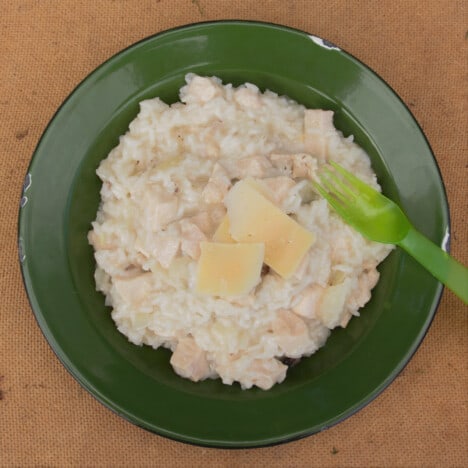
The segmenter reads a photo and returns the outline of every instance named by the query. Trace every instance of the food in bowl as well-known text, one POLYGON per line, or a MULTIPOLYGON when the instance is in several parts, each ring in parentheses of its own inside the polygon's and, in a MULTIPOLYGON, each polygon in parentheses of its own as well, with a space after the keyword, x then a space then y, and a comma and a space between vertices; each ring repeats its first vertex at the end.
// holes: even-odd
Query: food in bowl
POLYGON ((216 78, 188 74, 178 102, 169 106, 157 98, 141 101, 140 111, 119 143, 101 163, 96 172, 102 181, 101 203, 88 238, 95 251, 97 289, 105 295, 117 328, 134 344, 169 348, 173 352, 170 362, 176 373, 194 381, 219 377, 226 385, 237 381, 244 390, 255 386, 266 390, 285 379, 290 362, 312 354, 324 345, 332 329, 338 326, 344 327, 368 300, 379 276, 376 266, 390 253, 391 247, 366 240, 341 220, 313 190, 310 182, 327 159, 333 159, 375 188, 379 188, 368 157, 351 136, 345 137, 333 126, 333 112, 307 108, 288 98, 267 90, 263 93, 251 83, 235 87, 216 78))

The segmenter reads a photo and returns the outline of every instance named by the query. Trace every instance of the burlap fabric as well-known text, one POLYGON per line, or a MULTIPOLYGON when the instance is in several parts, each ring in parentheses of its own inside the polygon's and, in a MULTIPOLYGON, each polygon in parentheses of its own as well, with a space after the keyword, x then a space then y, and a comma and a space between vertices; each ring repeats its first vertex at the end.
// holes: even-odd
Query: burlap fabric
POLYGON ((261 449, 233 451, 199 448, 167 440, 131 425, 99 404, 63 368, 47 344, 34 319, 22 285, 17 258, 17 209, 23 178, 34 147, 54 111, 80 80, 111 55, 148 35, 183 24, 214 19, 253 19, 286 24, 329 39, 371 66, 400 94, 417 118, 432 145, 446 185, 451 208, 453 254, 467 265, 467 100, 468 2, 449 0, 368 1, 334 0, 307 1, 241 0, 149 0, 145 1, 65 0, 0 0, 0 423, 0 466, 200 466, 276 466, 299 467, 314 466, 459 467, 468 465, 468 309, 453 295, 446 291, 432 327, 415 357, 391 386, 378 399, 350 419, 322 433, 287 445, 261 449))

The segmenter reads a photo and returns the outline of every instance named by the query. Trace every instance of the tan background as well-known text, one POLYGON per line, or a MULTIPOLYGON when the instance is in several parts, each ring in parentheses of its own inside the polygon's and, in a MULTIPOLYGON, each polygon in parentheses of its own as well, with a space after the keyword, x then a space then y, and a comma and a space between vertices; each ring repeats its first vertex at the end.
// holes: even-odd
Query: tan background
POLYGON ((391 386, 379 398, 352 418, 318 435, 274 448, 231 451, 193 447, 155 436, 124 421, 95 401, 61 366, 37 327, 24 293, 17 262, 16 239, 17 208, 23 178, 33 150, 46 125, 60 103, 89 72, 119 50, 147 36, 175 26, 203 20, 232 18, 261 20, 286 24, 329 39, 371 66, 402 96, 423 128, 435 152, 448 192, 452 217, 452 253, 468 265, 467 232, 467 101, 468 1, 359 1, 177 0, 120 1, 66 0, 0 0, 0 386, 0 465, 5 466, 246 466, 467 466, 468 460, 468 321, 468 309, 447 290, 432 327, 413 360, 391 386))

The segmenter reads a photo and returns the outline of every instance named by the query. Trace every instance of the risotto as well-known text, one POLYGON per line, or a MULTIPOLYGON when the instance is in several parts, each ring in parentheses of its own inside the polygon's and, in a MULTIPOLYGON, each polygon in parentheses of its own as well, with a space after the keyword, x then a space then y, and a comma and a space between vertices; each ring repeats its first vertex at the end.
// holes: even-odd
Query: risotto
MULTIPOLYGON (((119 143, 101 163, 96 172, 102 181, 101 203, 88 238, 95 251, 97 289, 104 294, 118 330, 136 345, 162 346, 172 350, 171 364, 176 374, 194 381, 219 377, 226 385, 237 381, 245 389, 256 386, 266 390, 284 380, 290 361, 311 355, 323 345, 333 328, 346 326, 368 300, 379 276, 376 266, 389 254, 389 246, 368 241, 343 222, 313 190, 310 182, 327 159, 334 160, 375 188, 379 188, 366 153, 353 142, 352 135, 346 138, 333 126, 333 112, 317 109, 308 109, 290 99, 247 83, 236 88, 217 79, 188 74, 180 93, 180 102, 168 106, 158 98, 142 101, 139 113, 119 143), (288 274, 279 274, 274 262, 262 263, 263 247, 261 242, 250 246, 249 255, 259 255, 258 278, 241 294, 208 292, 197 287, 203 246, 224 243, 220 230, 233 234, 227 223, 237 188, 248 180, 263 199, 314 239, 305 245, 296 265, 288 274)), ((214 255, 227 270, 234 269, 234 260, 214 255)), ((239 213, 250 210, 249 203, 235 207, 239 213)))

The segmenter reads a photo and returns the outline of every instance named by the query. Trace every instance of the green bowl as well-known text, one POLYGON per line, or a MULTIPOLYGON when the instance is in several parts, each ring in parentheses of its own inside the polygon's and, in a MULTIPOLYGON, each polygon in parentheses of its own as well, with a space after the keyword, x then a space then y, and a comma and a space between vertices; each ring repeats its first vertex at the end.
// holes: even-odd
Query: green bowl
POLYGON ((98 207, 100 182, 94 171, 118 141, 138 111, 138 101, 157 96, 169 103, 178 100, 178 91, 187 72, 214 75, 237 85, 248 81, 288 96, 309 107, 327 108, 335 111, 335 124, 345 135, 353 134, 357 142, 367 151, 385 193, 400 203, 417 228, 438 244, 448 241, 448 206, 438 167, 423 133, 405 105, 383 80, 352 56, 329 43, 303 32, 271 24, 235 21, 196 24, 167 31, 144 40, 117 54, 94 71, 79 85, 58 110, 40 140, 27 173, 19 216, 19 254, 26 289, 39 326, 61 362, 83 387, 107 407, 137 425, 164 436, 193 444, 221 447, 255 447, 289 441, 321 431, 355 413, 387 387, 408 362, 425 335, 436 310, 442 290, 441 285, 401 250, 394 251, 381 266, 381 279, 368 304, 346 329, 335 330, 323 348, 288 371, 287 380, 268 391, 223 385, 219 380, 194 383, 176 376, 169 363, 170 351, 134 346, 116 330, 102 295, 95 291, 93 253, 85 238, 98 207))

